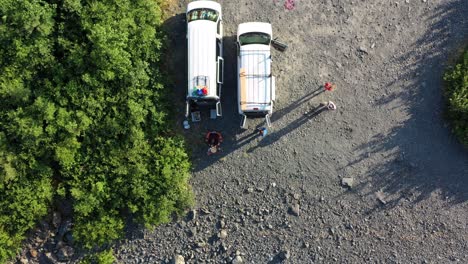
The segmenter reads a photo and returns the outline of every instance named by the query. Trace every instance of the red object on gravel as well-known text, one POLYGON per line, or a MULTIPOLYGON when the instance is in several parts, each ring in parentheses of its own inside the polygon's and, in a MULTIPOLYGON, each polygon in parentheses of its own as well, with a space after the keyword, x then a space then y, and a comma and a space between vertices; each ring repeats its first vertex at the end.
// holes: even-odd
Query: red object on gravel
POLYGON ((289 10, 293 10, 294 9, 296 4, 295 5, 295 0, 285 0, 284 7, 289 10))
POLYGON ((332 83, 326 82, 324 86, 325 90, 328 91, 332 91, 333 89, 333 85, 331 84, 332 83))

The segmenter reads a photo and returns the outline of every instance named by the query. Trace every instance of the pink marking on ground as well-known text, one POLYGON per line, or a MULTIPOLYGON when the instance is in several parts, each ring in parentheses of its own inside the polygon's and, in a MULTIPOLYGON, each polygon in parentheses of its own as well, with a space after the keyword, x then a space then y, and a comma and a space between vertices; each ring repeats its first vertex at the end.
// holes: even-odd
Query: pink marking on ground
POLYGON ((293 10, 294 9, 296 4, 295 5, 295 0, 285 0, 284 7, 289 10, 293 10))

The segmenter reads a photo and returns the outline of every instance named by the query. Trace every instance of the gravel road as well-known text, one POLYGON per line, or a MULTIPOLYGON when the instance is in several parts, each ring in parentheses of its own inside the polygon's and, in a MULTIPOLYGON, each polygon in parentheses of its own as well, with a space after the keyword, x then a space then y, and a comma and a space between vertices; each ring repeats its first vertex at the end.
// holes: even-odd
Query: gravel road
MULTIPOLYGON (((197 201, 196 207, 184 219, 159 227, 154 231, 136 232, 115 248, 122 263, 157 263, 171 261, 174 255, 179 255, 188 263, 278 263, 284 261, 290 263, 431 263, 468 262, 468 154, 456 141, 442 116, 443 108, 441 75, 447 64, 468 41, 468 4, 465 0, 347 1, 332 0, 314 1, 297 1, 294 10, 286 10, 283 1, 221 1, 224 13, 226 76, 223 98, 224 117, 213 122, 206 116, 203 121, 184 133, 192 150, 194 165, 192 182, 197 201), (249 129, 244 131, 239 128, 240 119, 236 110, 235 39, 237 24, 249 21, 264 21, 272 23, 274 36, 290 45, 286 52, 273 51, 274 72, 277 77, 277 104, 272 117, 273 125, 269 135, 262 139, 252 134, 255 128, 264 125, 262 119, 251 121, 249 129), (206 157, 202 136, 207 129, 219 129, 225 137, 222 154, 206 157), (326 111, 314 116, 308 115, 321 101, 334 101, 339 109, 335 111, 326 111), (335 83, 338 88, 331 92, 316 92, 327 81, 335 83), (351 187, 343 186, 343 178, 353 181, 351 187)), ((183 117, 184 75, 179 68, 185 64, 185 25, 183 14, 187 1, 181 1, 165 24, 173 49, 167 60, 175 77, 176 98, 181 98, 177 114, 183 117)))
MULTIPOLYGON (((191 149, 194 163, 192 182, 197 201, 195 208, 184 218, 159 227, 153 231, 134 231, 123 241, 114 247, 120 263, 168 263, 176 256, 187 263, 449 263, 468 263, 468 154, 450 133, 450 128, 443 119, 442 74, 447 64, 468 41, 468 2, 464 0, 354 0, 323 0, 319 1, 297 0, 293 10, 287 10, 281 0, 221 1, 224 13, 225 85, 223 95, 224 117, 213 122, 205 115, 203 122, 196 124, 188 131, 182 131, 191 149), (263 139, 253 134, 255 128, 263 125, 263 119, 253 120, 248 130, 240 130, 236 105, 235 54, 235 36, 238 23, 263 20, 272 23, 274 36, 290 45, 286 52, 273 51, 274 70, 277 80, 277 100, 272 118, 273 126, 269 134, 263 139), (219 130, 224 134, 223 152, 207 157, 202 137, 208 128, 219 130), (337 111, 326 111, 314 116, 309 113, 322 102, 330 100, 337 104, 337 111), (333 82, 338 86, 333 92, 320 92, 324 82, 333 82)), ((171 47, 166 64, 176 80, 174 87, 180 125, 184 114, 185 72, 180 70, 186 64, 184 11, 188 1, 182 1, 171 10, 174 15, 165 22, 171 47)))

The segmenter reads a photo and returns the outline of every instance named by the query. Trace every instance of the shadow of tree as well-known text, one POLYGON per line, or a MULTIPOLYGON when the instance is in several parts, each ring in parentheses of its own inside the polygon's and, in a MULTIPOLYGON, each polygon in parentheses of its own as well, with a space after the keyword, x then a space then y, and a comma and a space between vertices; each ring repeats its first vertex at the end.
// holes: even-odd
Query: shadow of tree
POLYGON ((381 190, 389 199, 383 208, 395 206, 402 199, 407 199, 415 203, 428 198, 434 193, 439 195, 452 204, 462 203, 468 200, 468 154, 450 132, 443 118, 444 102, 442 96, 442 77, 447 59, 450 54, 467 43, 468 29, 468 24, 465 18, 468 13, 468 5, 461 0, 443 4, 429 20, 433 22, 424 35, 411 47, 409 52, 400 57, 394 59, 394 62, 407 66, 404 71, 391 82, 387 84, 387 90, 397 91, 380 98, 376 102, 377 107, 386 107, 390 111, 396 108, 406 112, 408 118, 399 126, 395 128, 388 133, 375 135, 372 140, 355 148, 360 157, 351 162, 347 166, 355 166, 364 162, 370 162, 374 156, 379 155, 385 156, 385 161, 370 169, 367 173, 371 176, 369 181, 365 182, 355 189, 359 192, 370 195, 381 190), (414 79, 414 83, 406 81, 414 79))

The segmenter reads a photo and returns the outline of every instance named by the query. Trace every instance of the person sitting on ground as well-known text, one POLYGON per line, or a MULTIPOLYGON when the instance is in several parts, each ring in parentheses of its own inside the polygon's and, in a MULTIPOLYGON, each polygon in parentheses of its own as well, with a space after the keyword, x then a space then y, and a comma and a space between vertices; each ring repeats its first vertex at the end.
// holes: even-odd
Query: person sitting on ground
POLYGON ((222 136, 219 132, 213 131, 211 131, 207 133, 205 137, 205 141, 209 146, 209 148, 207 154, 210 155, 218 152, 220 145, 223 140, 222 136))

